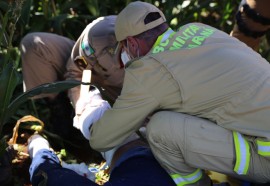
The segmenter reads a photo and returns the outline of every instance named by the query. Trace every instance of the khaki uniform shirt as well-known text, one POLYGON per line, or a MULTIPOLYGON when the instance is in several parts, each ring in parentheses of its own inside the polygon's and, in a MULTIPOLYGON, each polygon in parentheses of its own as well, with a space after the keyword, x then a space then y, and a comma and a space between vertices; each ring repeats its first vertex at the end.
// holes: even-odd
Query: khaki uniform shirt
POLYGON ((258 54, 241 42, 225 33, 212 27, 197 23, 182 26, 178 32, 173 32, 168 36, 166 33, 159 37, 149 54, 139 59, 133 60, 126 69, 123 88, 121 94, 116 101, 112 108, 106 112, 100 120, 93 124, 91 131, 90 145, 95 149, 101 151, 105 151, 119 144, 143 124, 145 118, 151 114, 160 110, 167 110, 184 113, 208 119, 225 128, 236 131, 246 135, 270 138, 270 68, 269 63, 258 54))

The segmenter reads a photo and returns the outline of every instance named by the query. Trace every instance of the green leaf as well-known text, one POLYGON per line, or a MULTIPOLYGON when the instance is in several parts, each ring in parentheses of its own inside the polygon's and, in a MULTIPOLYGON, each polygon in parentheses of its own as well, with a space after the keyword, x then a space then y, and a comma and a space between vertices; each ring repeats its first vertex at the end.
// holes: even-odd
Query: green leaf
POLYGON ((6 151, 7 145, 6 140, 4 137, 0 139, 0 159, 1 159, 6 151))
POLYGON ((67 19, 72 17, 71 15, 67 14, 60 14, 60 15, 53 17, 52 20, 53 26, 55 30, 57 33, 61 33, 62 31, 62 26, 65 20, 67 20, 67 19))
POLYGON ((25 102, 30 98, 37 95, 42 94, 55 93, 63 91, 77 86, 85 83, 83 83, 79 81, 71 80, 68 80, 64 81, 60 81, 53 83, 44 84, 30 90, 24 93, 19 96, 9 104, 7 111, 7 114, 5 120, 6 120, 14 114, 19 107, 19 106, 25 102))
POLYGON ((88 9, 89 12, 94 16, 99 16, 100 14, 99 15, 99 10, 98 1, 96 0, 87 0, 89 1, 85 1, 85 4, 88 9))
POLYGON ((7 108, 10 102, 14 91, 19 81, 19 76, 17 71, 14 67, 12 63, 10 63, 3 67, 3 68, 0 75, 0 110, 0 133, 1 135, 2 128, 6 120, 7 110, 7 108))
POLYGON ((0 44, 5 47, 9 46, 8 45, 8 42, 9 38, 6 32, 7 28, 6 28, 8 23, 8 19, 10 15, 10 11, 8 9, 4 16, 3 16, 0 11, 0 15, 1 13, 0 22, 0 44))
POLYGON ((31 7, 31 6, 33 2, 32 1, 34 0, 25 0, 23 4, 23 6, 21 12, 21 16, 19 20, 20 24, 26 26, 28 26, 30 17, 31 7))

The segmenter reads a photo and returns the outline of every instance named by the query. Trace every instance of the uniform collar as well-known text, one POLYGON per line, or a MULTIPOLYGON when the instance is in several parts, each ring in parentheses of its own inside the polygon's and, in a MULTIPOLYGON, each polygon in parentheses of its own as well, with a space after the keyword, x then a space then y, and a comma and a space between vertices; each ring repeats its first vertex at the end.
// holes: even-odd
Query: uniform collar
POLYGON ((156 46, 165 41, 170 37, 176 33, 170 28, 168 28, 163 34, 159 36, 152 48, 156 47, 156 46))

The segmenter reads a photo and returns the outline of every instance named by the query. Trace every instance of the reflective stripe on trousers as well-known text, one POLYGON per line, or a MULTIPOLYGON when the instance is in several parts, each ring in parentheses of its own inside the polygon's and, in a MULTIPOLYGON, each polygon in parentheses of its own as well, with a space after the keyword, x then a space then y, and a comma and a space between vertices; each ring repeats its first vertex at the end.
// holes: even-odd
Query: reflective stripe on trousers
POLYGON ((270 142, 268 141, 257 140, 256 142, 257 144, 258 150, 258 154, 262 156, 266 156, 270 157, 270 142))
POLYGON ((236 155, 236 163, 234 169, 235 172, 240 175, 244 175, 247 174, 249 168, 250 158, 250 149, 249 145, 247 141, 240 133, 233 131, 233 135, 235 147, 236 155))
POLYGON ((193 173, 189 175, 183 176, 182 176, 178 174, 172 174, 171 176, 174 181, 175 182, 177 186, 183 186, 185 185, 194 183, 201 179, 202 175, 202 171, 199 169, 198 169, 193 173))

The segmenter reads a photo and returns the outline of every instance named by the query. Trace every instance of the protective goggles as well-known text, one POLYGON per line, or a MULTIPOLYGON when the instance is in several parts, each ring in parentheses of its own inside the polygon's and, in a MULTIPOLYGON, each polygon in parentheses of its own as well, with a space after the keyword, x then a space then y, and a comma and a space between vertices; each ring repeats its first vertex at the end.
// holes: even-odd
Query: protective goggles
POLYGON ((81 43, 79 50, 79 52, 80 56, 77 56, 74 60, 75 64, 79 67, 86 68, 89 62, 88 62, 86 58, 92 58, 92 60, 95 60, 96 59, 95 54, 94 56, 95 51, 91 45, 89 44, 88 40, 83 40, 81 43))
POLYGON ((83 52, 85 56, 90 57, 92 55, 94 55, 95 51, 91 45, 89 44, 88 40, 83 40, 81 43, 81 48, 80 55, 83 56, 82 54, 83 52))

